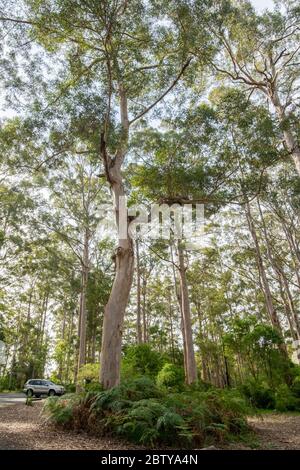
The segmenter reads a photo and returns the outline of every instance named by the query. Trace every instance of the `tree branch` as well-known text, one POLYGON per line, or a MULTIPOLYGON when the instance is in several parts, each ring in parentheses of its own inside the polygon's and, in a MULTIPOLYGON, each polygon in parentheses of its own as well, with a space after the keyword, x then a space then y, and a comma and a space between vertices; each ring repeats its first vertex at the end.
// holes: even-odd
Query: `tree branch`
POLYGON ((147 113, 157 104, 173 89, 182 76, 184 72, 189 65, 192 59, 191 56, 185 63, 182 68, 180 72, 176 78, 163 94, 149 106, 143 111, 129 122, 129 126, 135 122, 142 117, 147 113))

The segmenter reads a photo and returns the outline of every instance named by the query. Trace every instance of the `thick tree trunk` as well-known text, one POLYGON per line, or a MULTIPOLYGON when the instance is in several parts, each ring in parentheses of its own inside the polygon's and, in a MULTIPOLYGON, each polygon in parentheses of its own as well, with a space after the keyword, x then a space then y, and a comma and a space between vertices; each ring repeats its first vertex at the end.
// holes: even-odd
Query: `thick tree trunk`
POLYGON ((119 240, 119 245, 116 255, 116 268, 115 277, 110 296, 104 312, 103 330, 101 356, 101 367, 100 380, 102 385, 106 389, 116 386, 120 383, 120 370, 123 324, 125 312, 129 297, 134 271, 134 265, 133 242, 129 237, 127 240, 119 240))
POLYGON ((116 386, 120 383, 120 369, 123 325, 125 313, 128 302, 133 279, 134 269, 134 248, 133 241, 128 229, 124 224, 129 222, 128 215, 124 208, 122 213, 120 203, 124 200, 126 195, 121 170, 128 146, 129 130, 128 108, 126 92, 122 83, 119 84, 120 111, 122 131, 122 136, 114 158, 110 157, 107 152, 106 141, 106 131, 101 135, 101 156, 104 164, 107 181, 109 182, 114 199, 116 223, 119 235, 118 247, 115 256, 115 276, 109 299, 104 312, 101 355, 100 380, 102 386, 106 389, 116 386))
POLYGON ((186 268, 184 260, 184 252, 182 247, 180 243, 178 243, 178 249, 179 269, 180 281, 181 299, 183 322, 184 334, 186 353, 186 383, 191 384, 197 381, 197 369, 194 350, 193 335, 192 330, 191 317, 189 297, 188 289, 186 277, 186 268))

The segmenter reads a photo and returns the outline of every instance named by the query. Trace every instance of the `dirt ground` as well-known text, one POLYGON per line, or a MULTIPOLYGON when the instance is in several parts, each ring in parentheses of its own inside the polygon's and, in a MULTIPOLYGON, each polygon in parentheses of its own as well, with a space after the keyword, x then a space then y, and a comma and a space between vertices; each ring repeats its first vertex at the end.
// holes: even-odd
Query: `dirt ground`
POLYGON ((248 419, 249 423, 256 434, 260 449, 271 450, 300 450, 300 415, 284 413, 269 413, 271 414, 266 414, 261 417, 253 417, 248 419))
MULTIPOLYGON (((23 404, 12 405, 0 408, 0 450, 8 449, 57 450, 115 450, 138 449, 139 447, 119 441, 115 439, 92 437, 84 433, 80 434, 58 430, 46 424, 41 416, 42 402, 36 402, 32 408, 23 404)), ((273 413, 264 415, 261 417, 253 417, 249 418, 249 423, 256 436, 254 440, 255 444, 255 448, 270 450, 274 449, 291 450, 300 450, 300 415, 279 414, 273 413)), ((233 449, 249 449, 248 445, 232 444, 226 448, 233 449)))
POLYGON ((92 437, 84 433, 80 434, 71 432, 60 431, 45 423, 43 417, 41 417, 41 413, 43 402, 35 402, 32 407, 21 404, 13 405, 0 408, 0 450, 9 449, 49 450, 115 450, 136 449, 137 447, 115 440, 92 437))

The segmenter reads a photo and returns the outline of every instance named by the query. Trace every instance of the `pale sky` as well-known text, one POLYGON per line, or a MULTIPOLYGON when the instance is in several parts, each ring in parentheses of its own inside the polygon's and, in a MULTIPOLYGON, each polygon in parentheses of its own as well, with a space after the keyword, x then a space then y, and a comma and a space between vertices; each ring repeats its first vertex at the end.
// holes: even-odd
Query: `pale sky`
POLYGON ((257 11, 261 11, 267 8, 271 9, 273 6, 273 0, 251 0, 252 4, 254 5, 257 10, 257 11))

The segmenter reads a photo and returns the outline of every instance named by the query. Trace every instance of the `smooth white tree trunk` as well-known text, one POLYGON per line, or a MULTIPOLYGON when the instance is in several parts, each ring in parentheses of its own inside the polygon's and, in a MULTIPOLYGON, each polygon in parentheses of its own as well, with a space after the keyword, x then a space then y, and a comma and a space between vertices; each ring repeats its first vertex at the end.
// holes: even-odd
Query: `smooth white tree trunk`
POLYGON ((101 353, 100 358, 100 381, 103 387, 107 389, 117 386, 120 382, 120 370, 123 327, 125 312, 128 302, 133 279, 134 269, 134 248, 133 241, 128 229, 129 220, 126 213, 126 221, 121 215, 121 200, 126 196, 121 169, 126 153, 128 145, 129 127, 127 99, 125 90, 121 83, 119 86, 120 110, 122 129, 122 137, 117 150, 116 154, 113 159, 107 154, 105 136, 103 137, 101 153, 105 168, 107 181, 109 182, 114 200, 116 223, 119 235, 118 245, 115 255, 115 276, 108 302, 105 308, 103 324, 101 353), (127 222, 127 229, 121 225, 127 222))
POLYGON ((182 247, 180 243, 178 243, 178 256, 179 264, 180 286, 182 313, 184 336, 185 355, 186 355, 185 361, 186 375, 186 383, 191 384, 197 381, 197 368, 194 349, 193 334, 192 329, 191 316, 189 296, 188 288, 186 276, 186 268, 184 260, 184 252, 182 247))

